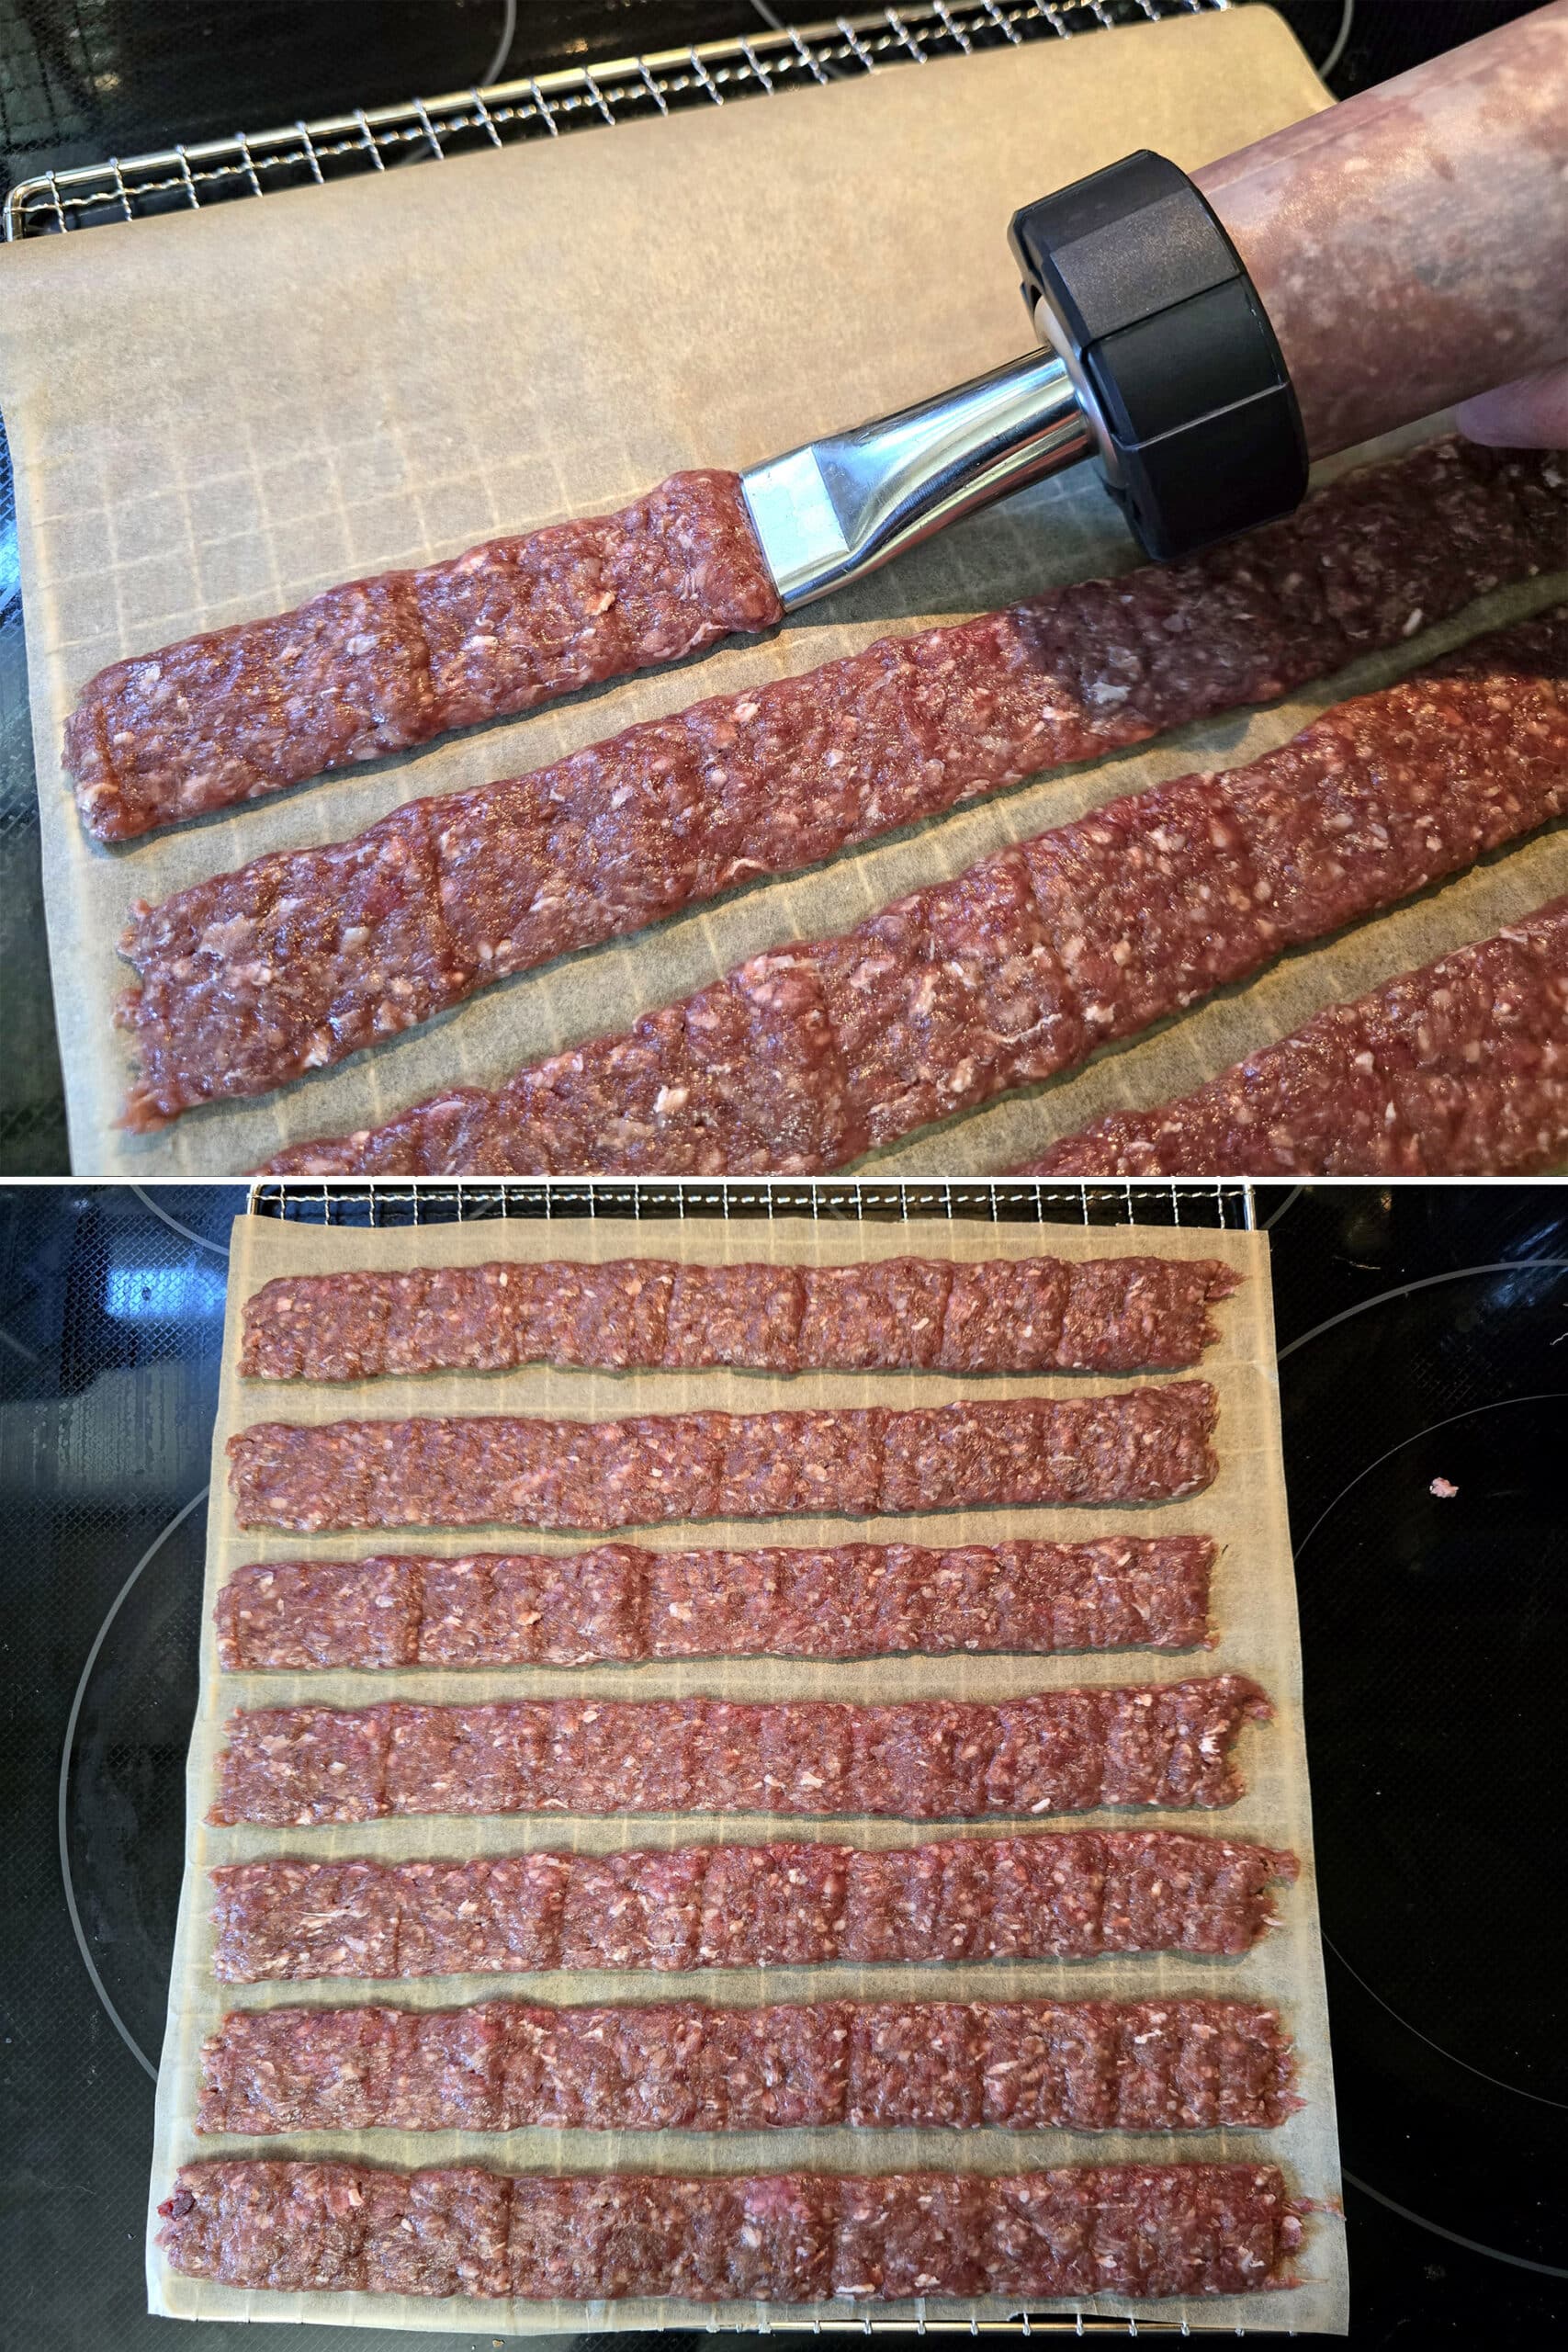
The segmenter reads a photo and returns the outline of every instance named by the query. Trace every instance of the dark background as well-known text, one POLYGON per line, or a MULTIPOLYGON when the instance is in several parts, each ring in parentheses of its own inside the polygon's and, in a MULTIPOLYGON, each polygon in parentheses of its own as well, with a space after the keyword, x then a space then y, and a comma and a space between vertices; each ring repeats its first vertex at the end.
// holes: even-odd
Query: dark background
MULTIPOLYGON (((509 13, 502 0, 0 0, 0 189, 44 172, 243 131, 254 131, 355 106, 374 107, 464 87, 491 73, 515 76, 759 29, 771 16, 810 25, 831 15, 829 6, 768 8, 751 0, 521 0, 509 53, 499 55, 509 13)), ((0 1174, 63 1173, 68 1154, 50 994, 39 863, 37 808, 8 457, 0 419, 0 970, 6 986, 6 1048, 0 1087, 0 1174)), ((1358 0, 1330 86, 1342 97, 1525 12, 1530 0, 1358 0)), ((1344 0, 1280 0, 1311 58, 1324 62, 1340 40, 1344 0)), ((1139 17, 1140 0, 1061 0, 1055 14, 1070 29, 1139 17)))
MULTIPOLYGON (((1568 1196, 1560 1186, 1300 1187, 1259 1195, 1273 1247, 1286 1455, 1305 1655, 1307 1724, 1344 2163, 1355 2346, 1547 2346, 1568 2330, 1568 2036, 1564 2032, 1562 1792, 1568 1768, 1562 1683, 1568 1615, 1568 1540, 1560 1497, 1568 1416, 1568 1196)), ((153 2085, 91 1984, 86 1954, 133 2043, 156 2060, 180 1872, 184 1748, 195 1697, 204 1514, 169 1524, 204 1486, 218 1377, 228 1231, 240 1187, 0 1187, 0 1506, 8 1554, 0 1586, 0 1832, 7 1868, 0 1920, 0 2342, 26 2352, 146 2352, 184 2339, 143 2311, 142 2240, 153 2085), (82 1924, 80 1947, 65 1905, 62 1851, 82 1924)), ((393 2352, 408 2336, 364 2330, 359 2352, 393 2352)), ((239 2328, 208 2326, 200 2346, 241 2349, 239 2328)), ((325 2352, 345 2339, 315 2327, 288 2339, 325 2352)), ((430 2352, 496 2340, 435 2333, 430 2352)))
MULTIPOLYGON (((214 6, 209 0, 0 0, 0 165, 13 178, 166 144, 267 127, 358 105, 372 106, 466 87, 491 68, 506 22, 505 0, 252 0, 243 7, 214 6)), ((836 14, 829 5, 757 7, 752 0, 523 0, 502 78, 750 32, 773 17, 807 27, 836 14)), ((1358 0, 1348 40, 1330 80, 1341 97, 1526 12, 1536 0, 1358 0)), ((1274 0, 1315 63, 1330 55, 1342 23, 1342 0, 1274 0)), ((1090 8, 1069 0, 1058 12, 1069 26, 1092 21, 1090 8)), ((1111 0, 1106 13, 1135 20, 1138 7, 1111 0)))

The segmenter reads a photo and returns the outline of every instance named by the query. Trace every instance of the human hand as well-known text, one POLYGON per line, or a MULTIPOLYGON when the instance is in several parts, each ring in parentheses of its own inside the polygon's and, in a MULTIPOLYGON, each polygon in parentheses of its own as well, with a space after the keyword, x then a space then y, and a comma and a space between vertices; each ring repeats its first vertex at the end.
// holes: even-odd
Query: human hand
POLYGON ((1454 414, 1460 430, 1470 439, 1490 447, 1568 447, 1568 364, 1519 379, 1460 403, 1454 414))

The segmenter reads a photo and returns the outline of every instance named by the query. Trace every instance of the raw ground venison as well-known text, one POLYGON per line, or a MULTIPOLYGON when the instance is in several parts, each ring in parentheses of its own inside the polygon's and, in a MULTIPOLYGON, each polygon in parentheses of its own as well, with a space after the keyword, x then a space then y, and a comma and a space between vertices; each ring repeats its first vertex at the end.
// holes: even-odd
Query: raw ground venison
POLYGON ((227 1983, 370 1980, 586 1968, 659 1973, 841 1962, 862 1965, 1030 1960, 1164 1951, 1237 1955, 1249 1951, 1275 1922, 1270 1884, 1296 1878, 1293 1854, 1160 1827, 981 1837, 874 1850, 815 1841, 635 1849, 604 1856, 548 1851, 462 1861, 271 1859, 214 1869, 215 1975, 227 1983))
POLYGON ((1293 2108, 1290 2041, 1274 2011, 1242 2002, 1178 1999, 1138 2002, 816 2002, 757 2008, 671 2005, 558 2007, 496 2000, 457 2010, 324 2007, 234 2011, 204 2044, 197 2131, 262 2135, 323 2131, 696 2130, 713 2132, 826 2127, 1129 2131, 1275 2128, 1293 2108))
POLYGON ((488 543, 440 564, 365 579, 328 591, 295 611, 231 627, 108 666, 86 684, 65 729, 64 757, 85 827, 101 840, 120 840, 275 791, 354 761, 373 759, 643 668, 702 650, 729 631, 768 628, 782 614, 735 475, 716 470, 677 474, 626 510, 488 543))
POLYGON ((230 1480, 240 1524, 311 1532, 330 1529, 510 1524, 548 1529, 605 1529, 666 1521, 917 1512, 996 1506, 1174 1499, 1209 1486, 1218 1467, 1211 1443, 1218 1401, 1209 1382, 1192 1381, 1066 1401, 1023 1399, 897 1410, 879 1408, 735 1414, 692 1412, 592 1422, 508 1417, 437 1417, 324 1424, 257 1423, 229 1439, 230 1480))
POLYGON ((1093 1052, 1261 969, 1283 950, 1324 937, 1534 830, 1568 808, 1568 607, 1472 643, 1400 684, 1337 707, 1280 748, 1228 773, 1194 775, 1109 803, 887 907, 847 934, 765 952, 681 1004, 513 1075, 492 1091, 464 1088, 416 1104, 376 1129, 284 1150, 268 1166, 278 1174, 809 1173, 838 1169, 913 1130, 1083 1063, 1093 1052))
POLYGON ((1568 1157, 1568 899, 1562 898, 1478 944, 1462 948, 1358 1001, 1331 1006, 1281 1043, 1262 1050, 1191 1094, 1146 1112, 1118 1113, 1061 1143, 1021 1172, 1043 1175, 1139 1174, 1513 1175, 1542 1170, 1568 1157))
POLYGON ((240 2161, 185 2165, 163 2204, 159 2244, 175 2271, 237 2287, 297 2291, 351 2290, 580 2301, 669 2295, 701 2303, 756 2300, 808 2304, 839 2296, 884 2301, 984 2295, 1168 2297, 1236 2293, 1291 2285, 1303 2217, 1277 2167, 1235 2165, 1077 2167, 990 2178, 930 2172, 845 2177, 821 2174, 687 2178, 657 2174, 506 2176, 471 2167, 396 2174, 356 2165, 240 2161))
POLYGON ((1563 189, 1560 99, 1568 62, 1562 12, 1540 8, 1508 25, 1453 65, 1400 74, 1345 117, 1312 114, 1195 172, 1194 177, 1262 299, 1293 389, 1307 446, 1315 457, 1351 447, 1387 430, 1392 418, 1431 416, 1489 387, 1557 366, 1568 349, 1568 307, 1560 236, 1539 234, 1543 221, 1558 221, 1563 189), (1510 164, 1506 175, 1483 173, 1472 141, 1481 125, 1506 126, 1510 164), (1359 190, 1348 215, 1347 182, 1359 190))
POLYGON ((424 1666, 561 1665, 716 1657, 854 1657, 888 1655, 1189 1647, 1204 1643, 1214 1542, 1201 1535, 952 1547, 860 1544, 816 1549, 656 1552, 613 1544, 578 1555, 513 1555, 252 1562, 240 1566, 219 1593, 214 1611, 220 1659, 226 1672, 424 1666))
POLYGON ((1183 564, 1055 590, 1010 610, 926 632, 641 725, 524 777, 410 803, 352 840, 270 855, 133 911, 121 948, 141 976, 117 1014, 140 1064, 126 1114, 132 1125, 154 1125, 209 1098, 262 1092, 435 1015, 502 977, 634 930, 767 874, 801 869, 863 841, 1068 762, 1098 756, 1189 720, 1270 698, 1459 609, 1483 590, 1564 562, 1562 469, 1549 452, 1501 454, 1446 440, 1333 483, 1292 516, 1183 564))
POLYGON ((760 1264, 705 1265, 638 1258, 601 1263, 504 1261, 472 1267, 278 1277, 244 1302, 241 1370, 245 1378, 345 1381, 443 1371, 510 1369, 537 1362, 579 1368, 690 1370, 722 1365, 789 1373, 815 1369, 984 1372, 1183 1370, 1220 1336, 1208 1308, 1235 1293, 1242 1278, 1219 1261, 1131 1257, 1074 1262, 1047 1257, 965 1263, 908 1257, 825 1268, 760 1264))
POLYGON ((1056 1690, 995 1704, 923 1700, 878 1706, 827 1701, 736 1702, 720 1700, 525 1700, 466 1706, 393 1702, 355 1711, 303 1706, 241 1711, 230 1717, 211 1822, 297 1826, 421 1815, 760 1813, 932 1819, 1070 1813, 1128 1805, 1221 1807, 1237 1801, 1244 1785, 1230 1753, 1246 1722, 1270 1718, 1267 1695, 1245 1676, 1224 1675, 1165 1685, 1056 1690))

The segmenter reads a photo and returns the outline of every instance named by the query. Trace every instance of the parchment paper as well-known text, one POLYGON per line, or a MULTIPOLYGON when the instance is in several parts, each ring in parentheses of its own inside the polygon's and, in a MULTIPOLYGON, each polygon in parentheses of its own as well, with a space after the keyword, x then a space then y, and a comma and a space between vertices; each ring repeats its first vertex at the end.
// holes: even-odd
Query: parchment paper
MULTIPOLYGON (((1339 2176, 1300 1700, 1300 1649, 1280 1454, 1267 1239, 1261 1234, 908 1225, 525 1223, 345 1233, 242 1218, 233 1227, 224 1365, 213 1445, 200 1692, 188 1766, 186 1859, 158 2096, 148 2256, 151 2309, 165 2313, 525 2332, 685 2325, 710 2316, 705 2308, 654 2300, 580 2306, 239 2292, 170 2274, 152 2242, 177 2165, 202 2155, 348 2155, 407 2168, 479 2160, 497 2169, 719 2171, 945 2167, 1002 2172, 1081 2160, 1278 2159, 1300 2195, 1337 2199, 1339 2176), (860 1537, 947 1544, 1102 1533, 1109 1527, 1212 1532, 1224 1545, 1213 1600, 1220 1641, 1211 1653, 808 1661, 727 1661, 584 1668, 224 1676, 218 1669, 210 1621, 214 1593, 242 1560, 310 1552, 365 1557, 382 1539, 241 1532, 225 1487, 227 1437, 253 1420, 520 1409, 594 1417, 703 1405, 746 1411, 773 1405, 942 1402, 965 1394, 965 1382, 944 1375, 603 1374, 547 1370, 320 1386, 239 1382, 234 1370, 242 1301, 274 1274, 300 1271, 629 1254, 829 1263, 909 1251, 964 1258, 1136 1253, 1222 1257, 1249 1278, 1217 1312, 1223 1336, 1201 1367, 1220 1390, 1219 1476, 1208 1492, 1175 1505, 1133 1510, 985 1511, 863 1521, 840 1519, 662 1527, 634 1539, 659 1546, 837 1543, 860 1537), (225 1988, 210 1975, 209 1867, 272 1855, 454 1857, 568 1845, 586 1851, 787 1836, 897 1847, 963 1831, 887 1821, 665 1816, 397 1820, 303 1830, 207 1827, 225 1719, 236 1705, 576 1695, 988 1699, 1065 1684, 1169 1680, 1227 1669, 1256 1675, 1276 1702, 1276 1721, 1244 1733, 1240 1755, 1248 1794, 1223 1813, 1084 1815, 1068 1826, 1160 1823, 1294 1849, 1302 1881, 1280 1894, 1282 1927, 1242 1960, 1171 1957, 1058 1962, 649 1973, 577 1972, 413 1980, 392 1986, 340 1982, 225 1988), (201 2040, 231 2007, 387 1999, 432 2007, 506 1996, 578 2002, 690 1999, 739 2004, 824 1997, 1089 1997, 1206 1994, 1277 2002, 1297 2041, 1304 2108, 1276 2132, 1170 2135, 832 2131, 723 2135, 523 2132, 508 2135, 367 2133, 259 2140, 193 2136, 201 2040)), ((1100 2298, 1088 2308, 1215 2325, 1344 2332, 1348 2322, 1343 2225, 1337 2211, 1312 2218, 1303 2265, 1311 2282, 1291 2291, 1179 2305, 1100 2298)), ((1067 1394, 1109 1384, 1083 1378, 987 1380, 986 1395, 1067 1394)), ((519 1538, 465 1532, 418 1537, 434 1553, 517 1546, 519 1538)), ((1001 2301, 932 2301, 928 2317, 1005 2316, 1001 2301)), ((762 2306, 720 2307, 720 2324, 758 2324, 762 2306)), ((527 1533, 525 1547, 569 1551, 585 1541, 527 1533)))
MULTIPOLYGON (((1290 735, 1341 683, 1015 792, 492 989, 430 1026, 254 1103, 206 1109, 148 1138, 115 1131, 130 1067, 109 1006, 132 976, 115 953, 128 909, 269 851, 346 838, 406 800, 528 770, 640 718, 809 667, 875 639, 1134 561, 1135 550, 1089 468, 971 519, 855 589, 809 608, 775 635, 110 853, 83 836, 58 763, 62 725, 82 683, 109 659, 292 603, 347 575, 450 555, 487 535, 612 506, 684 464, 746 465, 1007 360, 1029 342, 1004 232, 1017 203, 1146 143, 1193 167, 1328 103, 1291 33, 1269 10, 1251 7, 977 55, 581 135, 25 245, 0 258, 0 395, 15 458, 53 975, 77 1171, 235 1175, 287 1143, 354 1130, 457 1081, 482 1083, 683 996, 761 948, 846 927, 908 888, 953 875, 985 853, 1155 777, 1241 760, 1290 735)), ((910 1172, 995 1170, 1128 1095, 1148 1102, 1193 1084, 1316 1010, 1568 889, 1568 843, 1533 845, 1197 1012, 1074 1078, 910 1142, 889 1156, 910 1172)), ((1421 635, 1347 681, 1361 687, 1423 659, 1435 640, 1421 635)), ((1541 582, 1472 613, 1449 640, 1551 592, 1541 582)))

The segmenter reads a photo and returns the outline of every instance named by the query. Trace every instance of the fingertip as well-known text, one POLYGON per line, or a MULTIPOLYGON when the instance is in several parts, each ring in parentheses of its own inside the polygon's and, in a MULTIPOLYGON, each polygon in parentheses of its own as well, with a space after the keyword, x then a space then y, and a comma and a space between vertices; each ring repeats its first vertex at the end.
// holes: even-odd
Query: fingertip
POLYGON ((1483 446, 1555 447, 1568 443, 1568 366, 1559 366, 1501 386, 1461 403, 1455 413, 1458 428, 1467 437, 1483 446))

